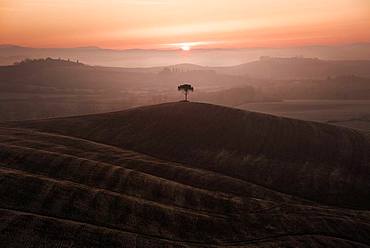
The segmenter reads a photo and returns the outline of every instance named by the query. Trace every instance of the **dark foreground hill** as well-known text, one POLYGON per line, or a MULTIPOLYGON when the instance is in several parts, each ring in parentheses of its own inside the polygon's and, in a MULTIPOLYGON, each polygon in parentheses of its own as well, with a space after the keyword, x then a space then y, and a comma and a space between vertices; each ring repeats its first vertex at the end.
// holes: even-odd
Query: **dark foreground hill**
POLYGON ((169 103, 104 114, 3 124, 0 130, 0 247, 222 247, 370 247, 370 145, 368 137, 354 130, 316 123, 295 120, 199 103, 169 103))

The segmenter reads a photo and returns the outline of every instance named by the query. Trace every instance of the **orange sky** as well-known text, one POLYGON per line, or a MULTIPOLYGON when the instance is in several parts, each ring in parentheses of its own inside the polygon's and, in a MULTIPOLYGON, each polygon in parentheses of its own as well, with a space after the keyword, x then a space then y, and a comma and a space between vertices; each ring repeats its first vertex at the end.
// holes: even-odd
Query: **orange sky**
POLYGON ((370 0, 254 0, 129 0, 0 0, 0 44, 12 44, 36 47, 63 47, 96 46, 108 48, 157 48, 162 49, 179 47, 181 43, 187 42, 192 46, 197 48, 218 47, 222 48, 245 47, 279 47, 321 44, 339 44, 363 42, 370 42, 370 0))

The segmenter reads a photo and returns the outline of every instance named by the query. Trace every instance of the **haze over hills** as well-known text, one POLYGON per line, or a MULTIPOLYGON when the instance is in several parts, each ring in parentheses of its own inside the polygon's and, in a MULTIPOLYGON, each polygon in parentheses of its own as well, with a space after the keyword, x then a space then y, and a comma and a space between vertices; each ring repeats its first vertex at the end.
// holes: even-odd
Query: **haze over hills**
POLYGON ((319 58, 325 60, 370 60, 370 43, 360 43, 358 44, 324 46, 310 46, 279 48, 255 48, 211 49, 193 49, 190 54, 179 50, 128 49, 129 50, 121 50, 105 49, 93 46, 70 48, 39 48, 25 47, 13 45, 0 45, 0 65, 8 65, 21 60, 28 58, 32 59, 50 57, 77 60, 87 64, 94 65, 122 67, 142 67, 165 66, 182 63, 198 64, 204 66, 230 66, 237 65, 256 60, 262 56, 279 57, 294 57, 298 56, 302 57, 319 58))
POLYGON ((324 124, 301 121, 207 104, 178 102, 131 109, 123 111, 103 114, 0 124, 1 149, 0 186, 1 241, 9 247, 32 246, 43 241, 51 247, 67 245, 98 247, 136 246, 167 247, 365 247, 370 246, 370 206, 368 200, 370 196, 370 138, 359 131, 324 124))
POLYGON ((261 57, 260 60, 236 66, 224 68, 220 68, 218 72, 223 73, 239 75, 248 75, 255 78, 286 79, 322 78, 330 76, 347 75, 353 75, 369 77, 370 60, 364 60, 360 61, 356 60, 333 61, 321 60, 317 58, 305 58, 301 57, 289 58, 283 58, 261 57))
MULTIPOLYGON (((75 61, 49 58, 33 60, 29 59, 9 66, 0 66, 0 114, 0 120, 20 120, 104 112, 118 110, 136 106, 166 102, 178 100, 181 96, 176 90, 179 82, 191 82, 197 90, 191 95, 194 100, 229 106, 241 106, 253 102, 280 102, 286 100, 346 100, 365 101, 370 99, 370 61, 330 61, 308 58, 269 58, 265 57, 255 61, 237 66, 223 67, 207 67, 190 64, 180 64, 171 66, 143 68, 127 68, 92 66, 75 61)), ((350 116, 336 117, 327 121, 346 119, 368 119, 363 113, 350 116)))

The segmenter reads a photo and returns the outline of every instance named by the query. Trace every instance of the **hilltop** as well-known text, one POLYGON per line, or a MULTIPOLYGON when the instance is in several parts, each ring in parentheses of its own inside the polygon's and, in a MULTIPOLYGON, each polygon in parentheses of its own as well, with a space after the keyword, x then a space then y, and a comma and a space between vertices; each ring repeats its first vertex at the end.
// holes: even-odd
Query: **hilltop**
POLYGON ((370 144, 368 139, 358 131, 319 123, 301 121, 207 104, 178 102, 151 106, 104 114, 70 118, 23 122, 21 126, 90 140, 146 153, 163 159, 197 165, 203 168, 219 172, 263 185, 277 190, 328 203, 370 207, 367 200, 370 195, 370 152, 370 144), (260 177, 268 170, 271 177, 260 177), (351 194, 354 189, 357 194, 351 194))
POLYGON ((176 102, 142 107, 110 113, 19 122, 4 123, 0 125, 0 196, 1 240, 11 247, 18 247, 26 244, 37 246, 43 241, 51 247, 61 246, 92 247, 229 247, 366 247, 370 245, 370 145, 369 136, 355 130, 319 123, 302 121, 207 104, 176 102))

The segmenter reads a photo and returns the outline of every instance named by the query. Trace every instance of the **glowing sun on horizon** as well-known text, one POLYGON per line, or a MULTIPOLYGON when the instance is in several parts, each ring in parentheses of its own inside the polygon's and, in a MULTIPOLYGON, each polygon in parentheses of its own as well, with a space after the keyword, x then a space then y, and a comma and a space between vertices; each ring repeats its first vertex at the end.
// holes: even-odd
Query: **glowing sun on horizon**
POLYGON ((188 44, 183 44, 179 47, 184 51, 189 51, 191 48, 192 47, 188 44))
POLYGON ((211 42, 197 41, 195 42, 187 42, 177 43, 173 43, 163 44, 167 47, 175 47, 177 49, 184 51, 189 51, 195 48, 196 47, 204 45, 211 44, 211 42))
POLYGON ((174 48, 184 51, 189 51, 195 48, 196 47, 204 45, 211 44, 211 42, 197 41, 195 42, 188 42, 176 43, 172 43, 164 44, 164 45, 172 47, 176 47, 174 48))

